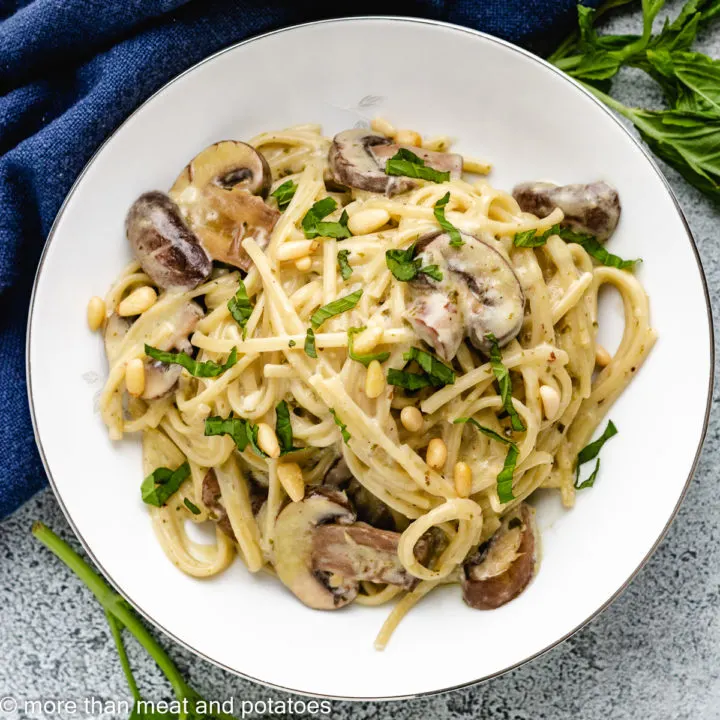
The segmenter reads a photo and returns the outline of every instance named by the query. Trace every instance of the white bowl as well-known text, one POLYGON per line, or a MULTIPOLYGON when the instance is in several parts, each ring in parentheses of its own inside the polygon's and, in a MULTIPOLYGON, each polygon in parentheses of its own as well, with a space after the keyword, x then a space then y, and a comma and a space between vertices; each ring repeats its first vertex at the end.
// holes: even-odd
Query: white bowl
MULTIPOLYGON (((657 545, 677 509, 693 470, 706 427, 713 363, 712 330, 705 282, 689 230, 665 180, 644 151, 608 111, 564 75, 527 52, 477 32, 434 22, 393 18, 366 18, 321 22, 274 32, 227 49, 189 70, 154 95, 117 130, 85 168, 61 210, 48 240, 36 281, 28 334, 28 374, 37 440, 58 499, 85 548, 112 582, 144 616, 187 648, 244 677, 303 693, 368 699, 418 695, 450 689, 496 675, 545 651, 587 622, 619 593, 657 545), (372 642, 389 609, 354 606, 334 613, 308 610, 271 577, 250 576, 238 562, 216 580, 200 581, 183 575, 163 556, 140 498, 141 465, 139 441, 110 442, 94 404, 107 370, 100 337, 86 328, 85 309, 90 296, 103 293, 131 256, 122 225, 128 206, 143 190, 168 188, 186 161, 211 142, 305 122, 320 122, 329 135, 379 114, 428 135, 447 133, 459 139, 457 148, 495 163, 491 182, 506 189, 521 180, 549 178, 562 183, 605 179, 619 188, 624 215, 610 248, 620 256, 644 258, 638 273, 651 298, 652 321, 660 338, 641 371, 610 413, 620 432, 603 451, 601 476, 593 489, 580 492, 575 509, 563 512, 555 495, 546 494, 537 502, 544 552, 538 577, 518 599, 491 613, 465 607, 457 586, 431 593, 401 624, 385 652, 375 652, 372 642)), ((601 332, 609 346, 618 339, 622 324, 620 309, 610 298, 603 309, 601 332)))

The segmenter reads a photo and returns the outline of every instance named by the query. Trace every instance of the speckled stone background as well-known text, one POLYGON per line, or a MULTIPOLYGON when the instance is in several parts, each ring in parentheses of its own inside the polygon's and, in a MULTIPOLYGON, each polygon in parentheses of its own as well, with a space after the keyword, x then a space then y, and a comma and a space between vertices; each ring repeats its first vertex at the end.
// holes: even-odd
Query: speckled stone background
MULTIPOLYGON (((558 648, 516 670, 485 684, 427 699, 389 703, 332 703, 332 719, 489 718, 500 720, 619 720, 720 719, 720 496, 718 492, 720 452, 720 412, 716 404, 698 470, 678 516, 657 552, 620 598, 598 618, 558 648)), ((31 522, 38 518, 69 539, 73 536, 50 490, 45 490, 11 517, 0 523, 0 698, 11 695, 19 700, 100 698, 106 700, 130 699, 103 614, 84 586, 30 537, 31 522)), ((674 171, 664 168, 679 198, 699 247, 717 319, 720 284, 720 209, 684 182, 674 171)), ((287 696, 236 678, 160 638, 190 682, 209 699, 280 700, 287 696)), ((661 99, 652 83, 639 73, 625 72, 616 83, 615 93, 628 105, 659 106, 661 99)), ((148 698, 170 697, 168 687, 154 664, 130 641, 129 651, 139 684, 148 698)), ((714 56, 720 56, 720 22, 700 37, 700 48, 714 56)), ((610 21, 613 32, 635 32, 640 14, 628 11, 610 21)), ((6 717, 113 717, 107 714, 12 713, 6 717)), ((671 2, 668 9, 675 14, 681 3, 671 2)))

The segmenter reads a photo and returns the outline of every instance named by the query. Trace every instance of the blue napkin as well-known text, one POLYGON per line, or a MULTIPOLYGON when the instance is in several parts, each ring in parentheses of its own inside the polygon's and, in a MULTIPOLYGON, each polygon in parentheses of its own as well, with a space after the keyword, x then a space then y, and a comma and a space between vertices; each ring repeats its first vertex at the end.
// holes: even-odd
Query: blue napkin
MULTIPOLYGON (((47 482, 35 444, 26 395, 24 350, 28 305, 37 263, 53 220, 71 185, 95 150, 141 102, 177 74, 217 50, 253 35, 279 27, 327 17, 321 4, 250 0, 0 0, 0 291, 0 496, 0 518, 10 513, 47 482)), ((391 2, 367 0, 355 12, 429 17, 480 29, 543 53, 551 49, 574 27, 576 0, 424 0, 391 2)))

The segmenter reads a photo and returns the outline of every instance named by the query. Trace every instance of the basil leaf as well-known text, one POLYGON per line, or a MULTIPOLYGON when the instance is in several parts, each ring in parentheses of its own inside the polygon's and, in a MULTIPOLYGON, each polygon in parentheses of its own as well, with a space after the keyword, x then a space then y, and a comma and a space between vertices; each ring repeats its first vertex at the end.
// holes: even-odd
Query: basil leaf
POLYGON ((281 450, 281 456, 294 451, 301 449, 293 445, 293 434, 289 411, 287 403, 283 399, 276 407, 276 426, 275 433, 278 438, 281 450))
POLYGON ((276 198, 278 207, 281 211, 284 211, 290 203, 298 187, 294 181, 290 180, 283 183, 270 194, 270 196, 276 198))
POLYGON ((142 500, 147 504, 157 507, 162 507, 167 501, 180 487, 190 474, 190 467, 187 461, 174 470, 164 467, 159 467, 148 476, 144 480, 141 486, 141 492, 142 500))
POLYGON ((449 245, 458 248, 465 244, 461 237, 459 230, 446 219, 445 214, 445 209, 450 199, 450 193, 449 191, 434 204, 434 215, 436 219, 445 232, 450 236, 450 240, 449 245))
POLYGON ((258 427, 249 421, 242 418, 230 417, 224 419, 215 415, 215 417, 206 418, 204 434, 207 436, 222 435, 230 435, 239 451, 244 451, 249 443, 255 453, 263 458, 268 456, 257 446, 258 427))
POLYGON ((605 248, 593 235, 580 233, 575 232, 568 228, 559 227, 557 233, 565 242, 578 244, 582 246, 589 255, 603 265, 617 268, 622 270, 632 268, 640 261, 639 259, 629 260, 624 260, 618 256, 610 253, 605 248))
POLYGON ((340 272, 341 276, 344 280, 348 280, 351 276, 353 272, 352 268, 349 263, 348 259, 350 252, 349 250, 340 250, 337 255, 337 259, 340 272))
POLYGON ((308 328, 304 345, 304 350, 307 355, 312 358, 317 359, 317 354, 314 331, 310 328, 308 328))
POLYGON ((288 347, 291 348, 296 346, 296 342, 292 339, 288 341, 288 347))
POLYGON ((609 421, 602 435, 596 440, 585 446, 579 453, 577 458, 575 486, 576 489, 583 489, 587 487, 592 487, 599 471, 600 463, 599 459, 593 472, 582 484, 579 480, 580 476, 580 466, 596 458, 604 445, 607 441, 618 433, 617 429, 613 422, 609 421))
POLYGON ((486 337, 491 344, 490 363, 499 387, 501 397, 504 409, 510 417, 512 429, 516 431, 524 431, 526 428, 522 420, 518 414, 512 402, 512 385, 509 371, 504 365, 502 361, 502 355, 496 338, 492 333, 488 333, 486 337))
POLYGON ((403 358, 407 361, 415 360, 429 377, 433 385, 437 387, 454 384, 455 380, 455 373, 451 368, 440 361, 437 357, 430 353, 416 347, 412 347, 408 352, 404 353, 403 358))
POLYGON ((360 289, 352 293, 329 303, 317 309, 311 316, 311 324, 314 330, 317 330, 327 319, 343 313, 352 309, 356 306, 363 294, 363 290, 360 289))
POLYGON ((387 379, 388 384, 406 389, 410 391, 414 391, 433 385, 428 375, 424 373, 420 374, 403 371, 392 368, 388 370, 387 379))
POLYGON ((390 352, 384 352, 361 354, 355 354, 353 346, 354 340, 354 336, 364 330, 364 327, 354 327, 347 330, 348 338, 348 354, 351 359, 362 364, 366 367, 374 360, 376 360, 381 363, 387 360, 390 356, 390 352))
POLYGON ((394 156, 386 161, 385 171, 386 175, 404 176, 426 180, 437 183, 441 183, 450 180, 450 172, 445 172, 439 171, 427 166, 424 160, 412 152, 404 148, 400 148, 394 156))
POLYGON ((337 414, 335 410, 331 408, 330 412, 333 417, 335 423, 340 429, 341 434, 346 445, 352 437, 348 430, 346 425, 341 421, 337 414))
POLYGON ((184 368, 193 376, 202 378, 219 376, 236 364, 238 357, 237 348, 233 348, 226 362, 222 366, 213 361, 201 362, 195 360, 186 353, 182 352, 175 353, 162 351, 146 344, 144 349, 147 356, 155 360, 169 364, 176 364, 180 365, 184 368))
POLYGON ((439 282, 443 280, 443 275, 439 268, 439 266, 435 264, 426 266, 419 268, 419 273, 424 274, 439 282))
POLYGON ((516 247, 524 247, 533 248, 542 246, 546 244, 550 236, 559 234, 560 226, 556 224, 538 236, 535 228, 525 231, 519 232, 515 234, 513 242, 516 247))
POLYGON ((598 458, 595 467, 592 472, 587 479, 583 481, 578 484, 579 479, 579 475, 576 475, 576 479, 574 485, 575 489, 579 490, 591 487, 593 487, 595 481, 597 477, 600 467, 600 458, 598 458))
POLYGON ((399 249, 394 249, 386 251, 386 265, 396 279, 400 281, 406 282, 414 280, 418 274, 425 274, 438 282, 443 279, 443 275, 437 265, 429 265, 421 268, 421 258, 415 258, 416 245, 414 244, 405 250, 399 249))
POLYGON ((228 301, 227 306, 233 318, 243 330, 243 341, 246 337, 247 331, 246 327, 253 310, 253 306, 249 299, 246 288, 242 279, 238 279, 239 287, 234 297, 228 301))
POLYGON ((183 499, 184 504, 193 515, 199 515, 201 512, 199 508, 187 498, 183 499))
POLYGON ((475 427, 479 431, 489 437, 504 444, 513 445, 512 441, 496 432, 482 425, 472 417, 461 417, 454 420, 452 424, 463 424, 468 423, 475 427))
POLYGON ((337 205, 336 201, 331 197, 327 197, 315 203, 311 207, 303 218, 301 224, 306 238, 312 239, 320 236, 341 239, 348 238, 352 236, 348 228, 348 214, 344 210, 338 222, 326 222, 322 220, 336 209, 337 205))

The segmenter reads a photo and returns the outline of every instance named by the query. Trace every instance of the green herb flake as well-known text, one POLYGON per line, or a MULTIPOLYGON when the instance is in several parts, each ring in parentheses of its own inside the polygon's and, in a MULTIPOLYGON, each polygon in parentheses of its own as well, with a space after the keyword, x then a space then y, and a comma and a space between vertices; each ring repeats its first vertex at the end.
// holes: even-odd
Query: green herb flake
POLYGON ((268 457, 257 445, 258 426, 245 419, 234 417, 223 418, 215 416, 206 419, 204 432, 205 436, 228 435, 232 438, 236 446, 240 452, 244 451, 249 444, 255 453, 262 457, 268 457))
POLYGON ((444 364, 434 355, 424 350, 412 346, 408 352, 404 353, 403 358, 407 361, 415 360, 429 377, 432 384, 436 387, 454 384, 456 378, 455 373, 452 368, 444 364))
POLYGON ((631 269, 640 261, 639 259, 629 260, 624 260, 616 255, 609 253, 599 241, 593 235, 575 232, 570 229, 560 227, 558 233, 565 242, 579 244, 594 259, 604 266, 608 266, 623 270, 627 269, 631 269))
POLYGON ((295 347, 296 346, 296 342, 292 339, 288 341, 288 347, 291 348, 295 347))
POLYGON ((458 229, 445 218, 445 209, 450 199, 450 192, 448 192, 434 204, 434 216, 444 231, 449 235, 450 239, 449 246, 457 248, 461 247, 465 244, 458 229))
POLYGON ((420 374, 391 368, 388 370, 387 379, 388 384, 410 391, 415 391, 433 385, 428 375, 424 373, 420 374))
POLYGON ((442 273, 437 265, 429 265, 421 268, 421 259, 415 257, 416 249, 416 245, 414 244, 405 250, 399 249, 394 249, 386 251, 386 265, 396 279, 403 282, 408 282, 413 280, 420 274, 424 274, 439 282, 443 279, 442 273))
POLYGON ((308 328, 304 345, 304 350, 307 355, 312 358, 317 359, 317 352, 316 347, 315 336, 314 332, 312 328, 308 328))
POLYGON ((490 361, 491 366, 499 387, 501 397, 504 409, 510 417, 512 429, 516 431, 525 431, 526 427, 517 412, 512 401, 512 384, 509 371, 502 362, 502 355, 496 338, 492 333, 488 333, 486 337, 491 344, 490 361))
POLYGON ((269 196, 276 198, 279 210, 283 211, 287 208, 295 194, 298 186, 294 181, 288 180, 276 188, 269 196))
POLYGON ((337 259, 340 272, 341 276, 343 280, 348 280, 353 273, 352 267, 350 265, 348 259, 350 252, 349 250, 340 250, 337 255, 337 259))
POLYGON ((354 327, 347 330, 348 338, 348 354, 351 359, 362 364, 366 367, 373 361, 376 360, 381 363, 386 361, 390 356, 390 352, 384 352, 361 354, 354 353, 354 336, 364 330, 364 327, 354 327))
POLYGON ((339 428, 344 441, 347 445, 352 436, 347 429, 347 427, 341 420, 338 416, 335 410, 331 408, 330 412, 333 417, 335 423, 339 428))
POLYGON ((276 424, 275 433, 278 438, 282 455, 301 449, 293 445, 293 434, 289 409, 286 401, 282 400, 276 407, 276 424))
POLYGON ((183 502, 189 511, 194 515, 199 515, 201 512, 199 508, 191 501, 187 498, 184 498, 183 502))
POLYGON ((346 211, 343 212, 338 222, 327 222, 322 220, 337 208, 337 202, 331 197, 327 197, 313 204, 302 220, 301 224, 306 238, 327 237, 342 239, 348 238, 352 236, 348 228, 348 215, 346 211))
POLYGON ((238 357, 237 348, 233 348, 226 362, 221 365, 213 361, 201 362, 195 360, 186 353, 182 352, 175 353, 162 351, 158 349, 146 344, 144 349, 147 356, 155 360, 169 364, 176 364, 180 365, 190 373, 193 377, 217 377, 236 364, 238 357))
POLYGON ((450 178, 450 172, 439 171, 427 166, 424 160, 411 151, 401 147, 394 156, 386 161, 385 171, 387 175, 403 176, 425 180, 437 183, 447 182, 450 178))
POLYGON ((578 454, 576 465, 576 471, 575 488, 579 490, 593 486, 600 468, 600 459, 598 459, 594 469, 590 476, 585 480, 580 483, 580 466, 596 458, 606 442, 618 433, 617 429, 613 422, 609 421, 602 435, 596 440, 585 446, 578 454))
POLYGON ((515 234, 513 242, 516 247, 520 247, 533 248, 542 246, 546 244, 550 236, 559 234, 560 227, 557 223, 540 235, 537 234, 537 229, 533 228, 525 231, 519 232, 515 234))
POLYGON ((352 293, 322 306, 315 311, 310 318, 313 329, 317 330, 324 322, 330 318, 343 313, 352 309, 356 306, 363 294, 363 290, 360 289, 352 293))
POLYGON ((167 501, 180 487, 190 474, 190 467, 187 461, 176 469, 172 470, 166 467, 159 467, 148 476, 144 480, 141 486, 141 492, 142 500, 147 504, 157 507, 162 507, 167 501))
POLYGON ((233 318, 242 329, 243 332, 242 336, 244 341, 247 334, 247 323, 253 311, 253 306, 249 299, 246 288, 242 279, 238 279, 239 287, 235 295, 228 301, 227 306, 233 318))

